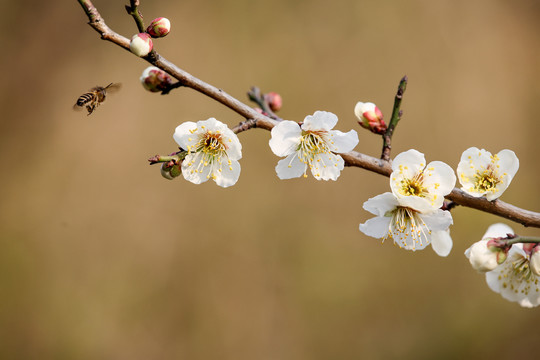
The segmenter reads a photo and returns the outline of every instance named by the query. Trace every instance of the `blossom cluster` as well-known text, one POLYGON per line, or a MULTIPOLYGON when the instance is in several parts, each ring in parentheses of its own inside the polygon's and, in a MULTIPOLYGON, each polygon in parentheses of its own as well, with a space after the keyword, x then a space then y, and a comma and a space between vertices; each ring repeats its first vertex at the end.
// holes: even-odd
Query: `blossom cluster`
MULTIPOLYGON (((445 257, 451 252, 453 244, 449 228, 453 223, 452 215, 445 207, 444 198, 453 191, 457 179, 461 185, 464 192, 473 197, 484 197, 490 201, 497 199, 508 187, 519 167, 519 161, 512 150, 503 150, 494 155, 483 149, 472 147, 463 152, 457 168, 458 177, 450 166, 440 161, 427 162, 423 153, 413 149, 400 153, 391 161, 390 191, 371 198, 363 204, 363 209, 376 216, 359 225, 359 230, 369 236, 383 240, 390 239, 401 248, 412 251, 421 250, 430 245, 437 255, 445 257)), ((359 142, 357 131, 342 132, 334 129, 338 121, 337 116, 331 112, 318 111, 306 117, 301 123, 287 120, 280 121, 271 129, 270 148, 275 155, 282 157, 275 168, 277 176, 282 180, 308 176, 308 169, 316 180, 337 180, 344 168, 344 161, 340 154, 352 151, 359 142)), ((196 122, 185 122, 177 127, 173 136, 183 155, 174 167, 162 168, 165 177, 171 179, 180 175, 194 184, 200 184, 212 178, 220 187, 230 187, 238 181, 241 169, 239 161, 242 157, 242 146, 236 134, 223 123, 213 118, 196 122)), ((489 287, 511 301, 518 301, 523 306, 535 306, 540 304, 538 281, 540 274, 540 245, 534 250, 520 244, 506 247, 493 237, 499 233, 511 234, 512 230, 499 225, 487 232, 483 239, 467 250, 466 255, 475 269, 485 272, 489 287)), ((373 103, 358 103, 355 110, 360 125, 375 133, 383 133, 387 128, 380 111, 373 103)), ((150 67, 141 79, 151 85, 150 76, 157 78, 163 74, 150 67)))
POLYGON ((465 251, 465 255, 469 260, 473 268, 480 272, 485 274, 486 281, 491 290, 499 294, 507 300, 517 303, 523 307, 534 307, 540 305, 540 245, 518 243, 511 245, 501 240, 513 237, 514 231, 507 225, 498 223, 490 226, 484 235, 481 241, 477 242, 465 251))

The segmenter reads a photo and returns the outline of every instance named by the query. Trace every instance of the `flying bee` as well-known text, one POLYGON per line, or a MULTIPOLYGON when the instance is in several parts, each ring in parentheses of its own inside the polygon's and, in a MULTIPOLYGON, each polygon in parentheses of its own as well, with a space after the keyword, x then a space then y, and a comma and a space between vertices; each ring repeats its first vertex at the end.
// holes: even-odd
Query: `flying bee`
POLYGON ((77 99, 76 104, 72 107, 77 110, 85 106, 89 116, 103 101, 104 101, 108 92, 112 93, 119 90, 122 85, 119 83, 111 83, 105 87, 97 86, 89 90, 89 92, 83 94, 77 99))

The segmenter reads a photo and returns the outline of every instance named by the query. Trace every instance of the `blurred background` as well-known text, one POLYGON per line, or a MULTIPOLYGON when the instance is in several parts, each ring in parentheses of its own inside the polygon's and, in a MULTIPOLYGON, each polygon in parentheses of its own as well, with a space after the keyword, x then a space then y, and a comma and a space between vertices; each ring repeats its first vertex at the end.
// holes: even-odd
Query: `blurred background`
MULTIPOLYGON (((526 228, 485 213, 459 207, 452 211, 454 248, 448 258, 440 258, 430 249, 413 253, 362 235, 357 226, 372 216, 361 208, 364 200, 389 190, 388 179, 357 168, 346 168, 337 182, 318 182, 312 178, 280 181, 274 171, 278 158, 268 149, 269 132, 256 129, 238 135, 243 145, 242 173, 235 187, 223 189, 210 182, 197 186, 179 178, 171 182, 162 178, 158 166, 148 166, 147 158, 177 150, 171 134, 179 123, 215 117, 233 127, 242 120, 236 113, 189 89, 179 89, 166 96, 145 92, 138 79, 148 64, 113 44, 99 39, 77 1, 0 2, 4 18, 0 40, 4 47, 0 123, 0 159, 3 166, 0 189, 0 359, 377 359, 532 358, 538 341, 540 309, 524 309, 492 292, 463 255, 464 250, 481 237, 489 225, 503 220, 521 234, 540 236, 540 230, 526 228), (71 110, 78 96, 92 87, 120 81, 124 89, 108 98, 91 116, 71 110)), ((425 153, 428 161, 441 160, 455 168, 463 151, 472 145, 495 152, 507 148, 516 151, 522 167, 502 200, 539 212, 538 105, 540 98, 540 4, 534 0, 407 0, 304 0, 222 0, 142 1, 141 10, 147 23, 158 15, 171 19, 172 32, 153 43, 157 51, 183 69, 244 101, 250 85, 281 93, 284 103, 280 116, 297 121, 319 109, 339 115, 338 130, 357 129, 361 138, 356 150, 374 156, 380 155, 381 140, 358 126, 352 110, 357 101, 374 101, 389 119, 397 85, 404 74, 410 78, 403 104, 404 116, 395 133, 393 154, 413 148, 425 153)), ((123 8, 128 1, 94 1, 110 28, 129 38, 137 29, 123 8)))

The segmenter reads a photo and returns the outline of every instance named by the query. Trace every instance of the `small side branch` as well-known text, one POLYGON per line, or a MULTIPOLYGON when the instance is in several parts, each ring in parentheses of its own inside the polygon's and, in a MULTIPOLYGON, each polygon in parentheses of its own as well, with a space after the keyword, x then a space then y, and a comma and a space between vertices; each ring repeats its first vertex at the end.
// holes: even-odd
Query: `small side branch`
POLYGON ((130 0, 130 5, 125 6, 127 13, 133 17, 135 21, 138 28, 139 33, 145 32, 146 28, 143 21, 143 17, 141 13, 138 11, 139 1, 140 0, 130 0))
POLYGON ((260 88, 253 86, 247 94, 249 99, 257 104, 261 109, 264 114, 273 119, 278 121, 282 121, 282 119, 274 113, 269 104, 268 99, 265 95, 261 93, 260 88))
POLYGON ((391 146, 391 142, 394 130, 400 120, 403 113, 401 109, 401 104, 408 80, 407 76, 405 76, 401 79, 395 98, 394 105, 391 119, 387 129, 383 137, 383 148, 382 152, 381 159, 388 161, 390 160, 391 146))

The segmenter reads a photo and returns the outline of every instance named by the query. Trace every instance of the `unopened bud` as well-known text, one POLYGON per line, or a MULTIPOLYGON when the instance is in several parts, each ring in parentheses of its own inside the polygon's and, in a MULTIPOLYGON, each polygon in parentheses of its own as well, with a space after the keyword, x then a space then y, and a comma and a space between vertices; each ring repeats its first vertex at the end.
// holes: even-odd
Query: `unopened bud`
POLYGON ((474 269, 480 272, 486 272, 494 270, 499 265, 503 263, 506 259, 509 247, 505 246, 501 246, 498 242, 498 239, 490 239, 488 238, 475 243, 465 251, 465 255, 468 259, 474 269))
POLYGON ((533 273, 537 276, 540 276, 540 245, 536 245, 532 250, 531 256, 530 259, 530 268, 533 273))
POLYGON ((151 37, 156 38, 163 37, 167 35, 170 31, 170 27, 171 27, 170 21, 166 18, 162 17, 158 17, 151 22, 146 31, 151 37))
POLYGON ((131 38, 130 45, 130 51, 136 55, 140 57, 146 56, 152 51, 153 47, 153 43, 151 37, 146 33, 140 33, 135 35, 131 38))
POLYGON ((270 92, 266 94, 265 95, 265 96, 270 108, 273 112, 276 112, 280 110, 282 106, 282 98, 279 93, 274 92, 270 92))
POLYGON ((161 169, 161 175, 165 178, 171 180, 181 175, 181 166, 180 164, 173 161, 169 161, 171 162, 164 163, 162 164, 161 169))
POLYGON ((383 119, 383 115, 379 108, 375 104, 368 102, 369 103, 358 102, 355 107, 354 111, 359 121, 358 121, 361 126, 377 134, 385 134, 387 127, 383 119))
POLYGON ((145 69, 142 74, 140 78, 141 83, 145 89, 151 92, 158 92, 163 91, 167 89, 171 86, 173 82, 173 78, 168 74, 164 71, 154 66, 150 66, 145 69))

